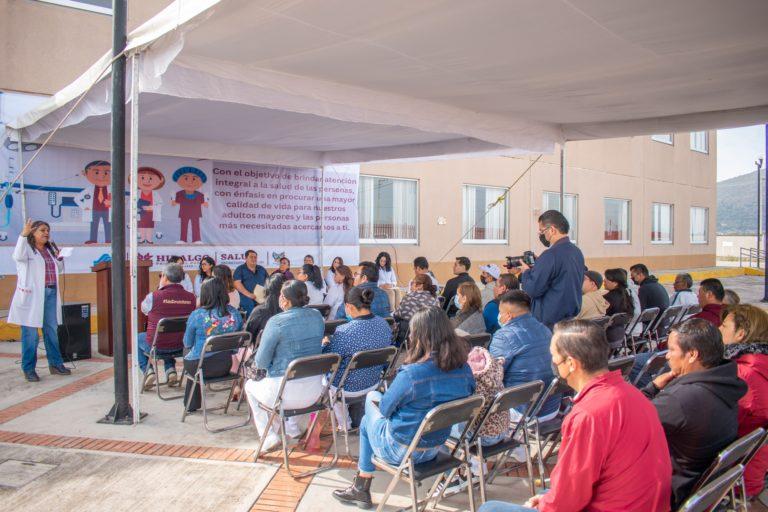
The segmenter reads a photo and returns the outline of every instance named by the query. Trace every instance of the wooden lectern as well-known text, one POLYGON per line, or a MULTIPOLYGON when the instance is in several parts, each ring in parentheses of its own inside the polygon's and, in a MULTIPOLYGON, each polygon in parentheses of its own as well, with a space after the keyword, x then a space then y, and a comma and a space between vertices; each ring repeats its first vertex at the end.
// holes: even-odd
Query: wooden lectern
MULTIPOLYGON (((91 271, 96 273, 97 283, 97 318, 98 352, 103 355, 113 356, 112 319, 111 284, 111 262, 103 262, 91 268, 91 271)), ((152 265, 151 261, 139 260, 137 269, 138 285, 138 302, 142 301, 149 291, 149 269, 152 265)), ((127 261, 125 268, 126 296, 126 322, 128 326, 127 333, 128 339, 130 336, 131 300, 131 288, 130 267, 127 261)), ((141 311, 139 306, 138 317, 139 332, 143 331, 146 323, 146 317, 141 311)), ((131 343, 127 343, 129 353, 131 350, 131 343)))

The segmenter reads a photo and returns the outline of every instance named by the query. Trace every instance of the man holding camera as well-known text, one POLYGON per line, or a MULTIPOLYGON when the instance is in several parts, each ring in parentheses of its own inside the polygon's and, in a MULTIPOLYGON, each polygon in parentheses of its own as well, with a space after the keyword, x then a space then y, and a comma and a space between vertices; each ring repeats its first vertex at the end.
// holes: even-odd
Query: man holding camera
POLYGON ((520 266, 511 268, 513 273, 518 274, 522 288, 532 299, 532 315, 551 329, 557 321, 575 317, 579 312, 581 307, 583 278, 585 270, 584 258, 580 249, 570 241, 568 234, 570 226, 564 215, 556 210, 548 210, 541 215, 538 220, 539 241, 548 249, 539 256, 533 267, 520 260, 520 266))

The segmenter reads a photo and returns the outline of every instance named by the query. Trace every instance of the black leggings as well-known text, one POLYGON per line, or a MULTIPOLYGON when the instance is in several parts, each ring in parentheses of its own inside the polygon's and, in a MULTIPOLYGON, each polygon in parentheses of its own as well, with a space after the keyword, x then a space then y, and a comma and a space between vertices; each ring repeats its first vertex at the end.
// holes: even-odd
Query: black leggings
MULTIPOLYGON (((202 366, 203 376, 207 378, 223 377, 229 374, 232 364, 232 355, 228 352, 221 352, 205 358, 202 366)), ((193 391, 192 381, 200 361, 184 359, 184 369, 190 378, 186 380, 186 384, 184 396, 184 406, 186 406, 190 393, 193 393, 192 399, 188 409, 189 412, 197 410, 201 407, 201 397, 199 383, 193 391)))

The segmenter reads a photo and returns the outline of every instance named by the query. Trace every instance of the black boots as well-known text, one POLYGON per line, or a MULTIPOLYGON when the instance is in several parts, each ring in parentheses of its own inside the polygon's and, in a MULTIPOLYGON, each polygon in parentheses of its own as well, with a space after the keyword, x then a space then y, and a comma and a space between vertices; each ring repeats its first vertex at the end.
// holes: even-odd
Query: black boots
POLYGON ((355 505, 359 508, 366 509, 370 509, 373 505, 371 498, 370 489, 372 478, 364 478, 360 477, 358 472, 351 486, 343 490, 334 490, 332 494, 339 501, 344 504, 355 505))

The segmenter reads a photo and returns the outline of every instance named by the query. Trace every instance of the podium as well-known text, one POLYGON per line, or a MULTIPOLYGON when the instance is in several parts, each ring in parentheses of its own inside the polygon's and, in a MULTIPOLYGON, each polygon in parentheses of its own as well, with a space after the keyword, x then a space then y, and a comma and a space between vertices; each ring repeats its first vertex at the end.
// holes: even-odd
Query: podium
MULTIPOLYGON (((91 271, 96 273, 97 285, 97 327, 98 353, 107 356, 113 356, 113 343, 112 332, 113 308, 111 296, 111 262, 103 262, 91 268, 91 271)), ((138 299, 139 305, 149 291, 149 269, 152 263, 141 259, 138 263, 137 273, 138 289, 138 299)), ((131 299, 131 288, 130 267, 127 261, 125 266, 126 300, 126 310, 127 338, 130 339, 131 299)), ((138 319, 139 331, 143 330, 146 323, 146 317, 138 307, 138 319)), ((131 350, 131 343, 127 343, 129 354, 131 350)))

